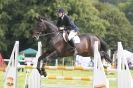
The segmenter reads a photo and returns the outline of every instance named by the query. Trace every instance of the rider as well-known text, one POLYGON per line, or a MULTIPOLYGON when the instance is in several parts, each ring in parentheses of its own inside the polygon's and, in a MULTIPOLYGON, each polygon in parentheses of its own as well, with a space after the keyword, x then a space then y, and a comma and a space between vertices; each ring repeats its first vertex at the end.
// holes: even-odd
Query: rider
POLYGON ((63 8, 59 8, 61 9, 58 9, 58 19, 57 24, 56 24, 60 31, 61 30, 65 30, 65 31, 69 30, 70 31, 68 36, 68 40, 74 43, 73 39, 76 34, 77 36, 78 28, 77 27, 71 19, 70 21, 70 17, 65 14, 65 10, 63 8))

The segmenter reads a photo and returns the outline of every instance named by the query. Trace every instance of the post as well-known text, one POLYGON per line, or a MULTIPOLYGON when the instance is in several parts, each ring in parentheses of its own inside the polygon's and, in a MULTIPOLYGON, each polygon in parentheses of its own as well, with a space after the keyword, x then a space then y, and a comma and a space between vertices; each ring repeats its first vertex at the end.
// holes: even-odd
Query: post
POLYGON ((58 66, 58 59, 55 59, 55 66, 58 66))
POLYGON ((64 67, 64 59, 63 57, 62 64, 64 67))
POLYGON ((6 69, 5 78, 4 88, 10 88, 8 87, 13 88, 17 88, 17 60, 19 49, 19 41, 16 41, 12 52, 10 58, 10 60, 6 69), (11 86, 11 84, 12 84, 12 85, 11 86))

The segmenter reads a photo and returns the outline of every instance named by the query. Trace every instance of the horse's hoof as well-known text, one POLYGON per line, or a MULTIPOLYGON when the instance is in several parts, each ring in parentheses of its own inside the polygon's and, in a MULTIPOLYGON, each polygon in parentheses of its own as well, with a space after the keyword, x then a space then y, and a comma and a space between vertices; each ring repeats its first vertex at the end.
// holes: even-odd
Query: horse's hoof
POLYGON ((47 75, 48 74, 44 71, 42 69, 40 75, 43 75, 45 78, 47 75))
POLYGON ((47 73, 45 71, 43 75, 44 75, 45 78, 47 75, 47 73))
POLYGON ((41 69, 41 73, 45 78, 47 76, 47 72, 43 69, 41 69))
POLYGON ((48 76, 47 75, 47 72, 46 71, 42 71, 44 77, 48 76))

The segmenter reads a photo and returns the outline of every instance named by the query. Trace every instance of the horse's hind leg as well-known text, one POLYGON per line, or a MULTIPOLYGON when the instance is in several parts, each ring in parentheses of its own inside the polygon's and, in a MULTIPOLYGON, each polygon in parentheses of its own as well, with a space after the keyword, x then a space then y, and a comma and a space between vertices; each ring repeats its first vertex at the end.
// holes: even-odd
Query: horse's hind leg
POLYGON ((107 62, 112 63, 112 61, 108 54, 106 52, 102 51, 100 51, 101 58, 103 59, 104 58, 107 62))

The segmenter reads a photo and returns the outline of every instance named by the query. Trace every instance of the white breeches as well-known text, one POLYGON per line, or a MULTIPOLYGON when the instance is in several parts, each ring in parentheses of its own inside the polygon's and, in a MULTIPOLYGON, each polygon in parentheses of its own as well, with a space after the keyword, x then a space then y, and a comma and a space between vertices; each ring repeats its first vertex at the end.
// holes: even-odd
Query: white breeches
MULTIPOLYGON (((68 40, 70 41, 72 39, 74 43, 80 43, 80 39, 77 35, 77 34, 78 33, 73 30, 71 30, 68 36, 68 40)), ((66 42, 67 42, 66 38, 65 37, 65 32, 63 32, 63 37, 66 42)))

